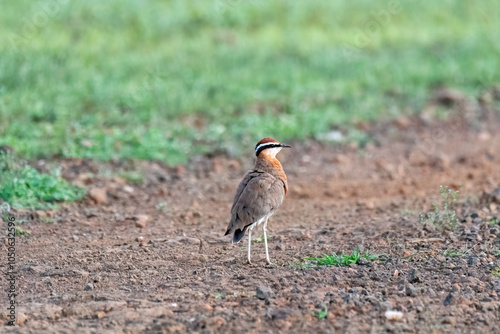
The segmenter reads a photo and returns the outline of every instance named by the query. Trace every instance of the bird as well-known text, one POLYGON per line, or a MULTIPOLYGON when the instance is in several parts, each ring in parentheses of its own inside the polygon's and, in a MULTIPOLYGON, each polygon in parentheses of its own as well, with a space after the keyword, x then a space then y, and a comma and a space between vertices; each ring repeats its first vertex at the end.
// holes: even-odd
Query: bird
POLYGON ((233 234, 232 242, 237 244, 244 236, 247 229, 248 231, 248 263, 251 264, 251 232, 254 227, 263 224, 264 239, 267 263, 272 265, 269 256, 266 231, 268 220, 276 211, 283 201, 288 189, 287 178, 282 166, 275 156, 284 148, 291 148, 291 146, 283 144, 272 138, 264 138, 256 144, 255 149, 256 161, 253 169, 247 172, 237 189, 234 198, 231 210, 231 217, 225 235, 233 234))

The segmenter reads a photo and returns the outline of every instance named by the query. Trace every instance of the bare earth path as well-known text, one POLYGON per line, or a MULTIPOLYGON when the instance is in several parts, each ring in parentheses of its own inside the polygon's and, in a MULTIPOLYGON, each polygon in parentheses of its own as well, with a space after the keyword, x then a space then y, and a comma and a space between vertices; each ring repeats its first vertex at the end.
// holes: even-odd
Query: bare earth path
MULTIPOLYGON (((89 197, 79 203, 66 205, 51 217, 17 212, 18 218, 31 218, 22 226, 32 232, 30 236, 18 237, 18 326, 13 329, 0 327, 1 332, 131 333, 218 332, 290 333, 431 332, 500 332, 500 278, 494 268, 500 268, 500 227, 487 223, 498 214, 500 196, 485 196, 500 186, 500 133, 497 121, 482 122, 474 126, 455 121, 430 125, 418 119, 405 119, 376 127, 375 142, 360 150, 347 147, 324 147, 314 143, 306 143, 280 155, 291 189, 283 205, 269 222, 271 259, 277 264, 273 267, 266 266, 263 243, 255 242, 253 246, 254 265, 246 264, 246 241, 233 245, 223 235, 236 186, 253 161, 249 158, 238 160, 220 157, 195 159, 189 167, 168 168, 154 163, 137 163, 135 167, 145 172, 145 179, 137 185, 117 176, 121 170, 130 168, 130 163, 102 164, 79 160, 61 161, 65 178, 108 192, 106 202, 97 203, 89 197), (463 221, 457 231, 443 233, 420 224, 417 213, 430 210, 432 202, 439 202, 439 186, 443 184, 458 188, 465 202, 458 206, 458 217, 463 221), (352 250, 357 244, 373 253, 384 255, 381 260, 348 267, 320 267, 304 268, 299 265, 307 257, 352 250), (392 322, 383 315, 387 309, 403 311, 403 319, 392 322), (320 309, 322 304, 329 308, 326 319, 315 318, 311 311, 320 309), (447 257, 446 249, 468 249, 465 255, 447 257)), ((7 300, 3 288, 1 300, 7 300)))

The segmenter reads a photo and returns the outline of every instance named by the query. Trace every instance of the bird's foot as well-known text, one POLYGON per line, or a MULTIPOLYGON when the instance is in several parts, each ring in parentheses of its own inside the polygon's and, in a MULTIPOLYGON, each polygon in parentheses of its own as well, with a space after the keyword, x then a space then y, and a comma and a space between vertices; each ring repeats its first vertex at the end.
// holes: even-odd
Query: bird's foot
POLYGON ((277 265, 269 260, 266 260, 268 266, 274 267, 277 266, 277 265))

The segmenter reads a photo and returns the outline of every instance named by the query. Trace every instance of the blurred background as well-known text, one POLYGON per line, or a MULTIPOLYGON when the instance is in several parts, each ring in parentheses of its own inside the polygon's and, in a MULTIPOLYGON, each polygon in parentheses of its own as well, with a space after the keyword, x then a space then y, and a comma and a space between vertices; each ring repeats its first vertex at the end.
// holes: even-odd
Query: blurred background
POLYGON ((186 0, 170 1, 112 0, 106 1, 19 0, 0 2, 0 145, 8 145, 27 158, 54 157, 87 157, 100 160, 119 159, 157 159, 172 165, 184 163, 193 155, 223 151, 231 155, 248 154, 260 138, 271 136, 285 142, 307 140, 363 142, 369 140, 357 124, 420 113, 436 88, 448 86, 474 98, 500 81, 500 2, 494 0, 474 1, 342 1, 186 0))

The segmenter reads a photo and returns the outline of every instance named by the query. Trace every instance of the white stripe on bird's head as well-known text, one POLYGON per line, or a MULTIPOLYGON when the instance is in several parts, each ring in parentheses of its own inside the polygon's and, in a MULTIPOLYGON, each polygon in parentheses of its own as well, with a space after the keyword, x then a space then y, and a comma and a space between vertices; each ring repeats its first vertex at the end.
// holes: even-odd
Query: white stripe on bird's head
POLYGON ((261 148, 266 149, 265 147, 273 147, 277 145, 281 145, 280 144, 279 142, 269 142, 261 144, 256 147, 255 152, 258 152, 261 148))

